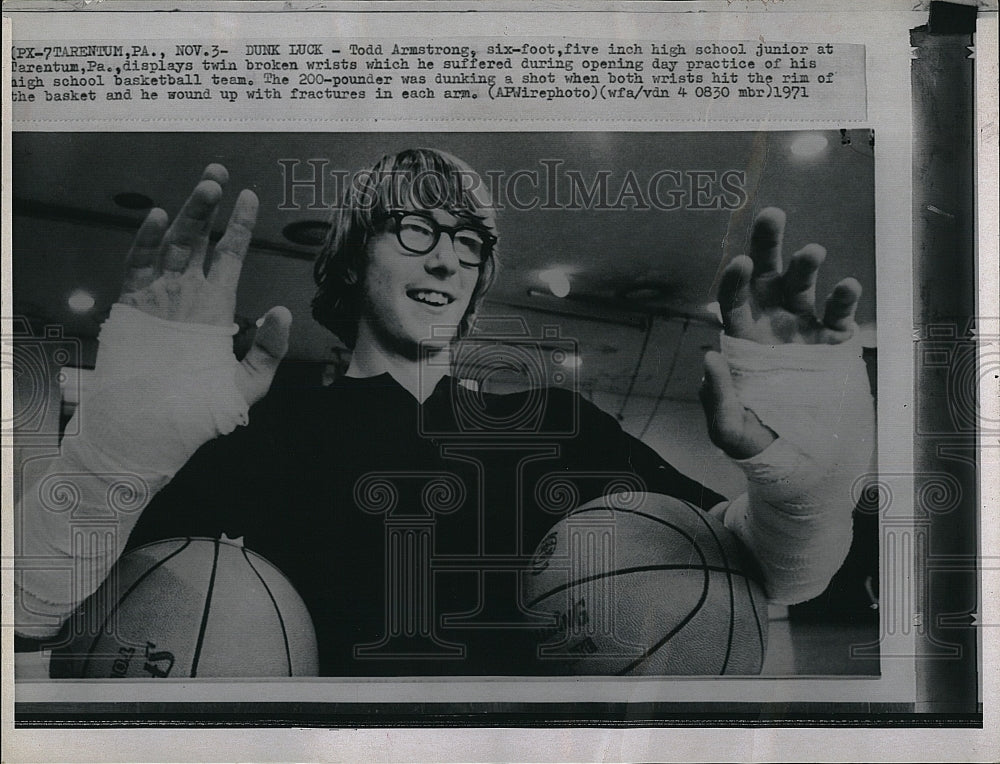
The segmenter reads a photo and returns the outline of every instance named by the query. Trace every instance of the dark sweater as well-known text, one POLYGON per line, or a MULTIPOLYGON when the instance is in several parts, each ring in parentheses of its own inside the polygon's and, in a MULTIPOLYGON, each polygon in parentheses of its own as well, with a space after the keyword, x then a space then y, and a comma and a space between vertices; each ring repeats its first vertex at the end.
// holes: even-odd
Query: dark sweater
POLYGON ((305 600, 316 626, 322 675, 510 675, 544 673, 532 660, 542 618, 519 602, 518 570, 525 568, 541 539, 566 511, 624 485, 674 496, 708 509, 724 498, 677 472, 645 444, 623 432, 617 421, 575 393, 553 387, 509 395, 480 395, 446 377, 421 405, 388 374, 366 379, 345 378, 326 388, 276 389, 251 411, 250 425, 204 445, 145 510, 129 541, 129 547, 174 536, 236 536, 282 570, 305 600))

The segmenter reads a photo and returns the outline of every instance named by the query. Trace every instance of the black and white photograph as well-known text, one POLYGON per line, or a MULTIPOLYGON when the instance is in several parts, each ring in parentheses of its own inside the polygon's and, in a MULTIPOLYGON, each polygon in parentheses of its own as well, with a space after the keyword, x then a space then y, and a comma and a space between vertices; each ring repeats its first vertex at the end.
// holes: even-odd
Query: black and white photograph
POLYGON ((873 132, 841 130, 807 132, 459 134, 18 134, 14 136, 14 309, 30 337, 15 357, 18 414, 60 449, 57 458, 33 454, 20 464, 18 635, 55 678, 750 675, 878 675, 878 541, 867 483, 873 481, 875 357, 873 132))
POLYGON ((996 285, 995 126, 974 108, 995 95, 996 13, 952 2, 801 7, 775 2, 578 3, 557 9, 526 3, 249 3, 140 7, 113 0, 43 13, 15 1, 5 27, 2 367, 3 557, 4 760, 574 761, 679 760, 991 760, 995 565, 996 285))

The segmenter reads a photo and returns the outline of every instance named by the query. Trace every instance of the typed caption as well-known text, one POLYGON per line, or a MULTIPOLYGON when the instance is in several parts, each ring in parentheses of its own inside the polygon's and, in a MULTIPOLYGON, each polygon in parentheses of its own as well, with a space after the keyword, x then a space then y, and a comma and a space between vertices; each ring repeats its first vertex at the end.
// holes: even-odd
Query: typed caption
POLYGON ((480 38, 449 41, 328 39, 288 41, 234 40, 219 44, 178 40, 93 43, 19 43, 13 48, 11 88, 15 122, 102 117, 117 119, 197 118, 238 119, 252 106, 256 119, 281 120, 294 108, 296 118, 356 121, 390 116, 394 109, 405 109, 406 119, 502 119, 516 110, 518 120, 558 118, 659 120, 836 119, 842 122, 865 119, 865 46, 815 42, 614 42, 561 38, 516 40, 480 38))

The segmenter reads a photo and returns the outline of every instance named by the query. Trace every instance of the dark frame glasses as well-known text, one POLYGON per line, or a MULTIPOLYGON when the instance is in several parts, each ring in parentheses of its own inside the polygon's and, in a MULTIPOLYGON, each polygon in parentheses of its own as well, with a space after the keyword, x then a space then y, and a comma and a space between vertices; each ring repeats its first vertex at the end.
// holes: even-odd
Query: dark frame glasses
POLYGON ((456 254, 461 263, 468 266, 481 266, 491 255, 498 238, 483 227, 466 223, 455 226, 445 226, 438 222, 431 214, 422 211, 404 210, 396 210, 386 213, 385 217, 394 221, 396 238, 403 249, 416 255, 423 255, 431 252, 438 243, 442 233, 446 233, 451 237, 456 254))

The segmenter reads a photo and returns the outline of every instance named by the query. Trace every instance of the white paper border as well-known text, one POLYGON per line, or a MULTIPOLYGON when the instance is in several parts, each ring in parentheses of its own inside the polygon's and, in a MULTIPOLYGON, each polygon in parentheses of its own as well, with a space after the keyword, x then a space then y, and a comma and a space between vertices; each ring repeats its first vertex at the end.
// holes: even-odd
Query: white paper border
MULTIPOLYGON (((311 759, 315 758, 442 760, 603 760, 647 758, 678 760, 698 756, 698 750, 720 760, 786 760, 822 757, 831 760, 918 760, 957 757, 971 762, 986 754, 987 732, 963 730, 901 730, 895 733, 867 730, 734 730, 701 732, 696 730, 556 730, 509 733, 502 730, 450 730, 443 748, 440 733, 426 730, 307 731, 300 733, 285 730, 243 731, 212 731, 132 730, 116 732, 114 752, 96 731, 16 730, 11 736, 9 728, 3 744, 7 752, 16 751, 20 760, 137 760, 151 757, 206 761, 206 752, 228 760, 311 759), (196 745, 191 752, 177 747, 178 737, 196 745), (225 746, 200 747, 212 738, 226 741, 225 746), (31 744, 44 740, 45 751, 31 744), (135 740, 139 748, 122 745, 135 740)), ((909 55, 900 55, 898 40, 875 45, 863 19, 844 14, 844 24, 836 35, 823 34, 833 42, 869 41, 869 71, 881 71, 882 77, 870 79, 870 121, 877 130, 876 180, 889 176, 909 198, 909 55), (906 107, 891 106, 876 91, 905 82, 906 107), (906 140, 892 134, 893 118, 899 130, 907 132, 906 140)), ((996 306, 996 88, 993 80, 992 97, 992 118, 979 129, 980 156, 995 158, 980 165, 980 315, 990 315, 985 307, 996 306)), ((889 284, 909 283, 909 274, 879 257, 879 317, 894 316, 893 325, 880 327, 880 367, 887 363, 887 356, 911 369, 912 315, 908 291, 884 288, 889 284)), ((705 37, 746 37, 748 22, 776 39, 804 39, 800 27, 810 17, 788 16, 783 11, 753 20, 753 14, 729 17, 706 32, 705 37)), ((879 186, 879 206, 876 211, 878 252, 887 240, 898 246, 912 245, 910 220, 887 214, 884 184, 879 186)), ((990 82, 996 62, 996 15, 980 15, 977 63, 980 84, 990 82)), ((109 16, 98 14, 73 14, 73 36, 86 36, 91 26, 108 34, 109 16)), ((993 518, 996 508, 997 484, 987 473, 992 460, 983 461, 984 520, 993 518)), ((997 592, 995 576, 991 585, 984 574, 983 623, 998 622, 989 594, 997 592)), ((4 192, 9 195, 9 106, 5 101, 4 128, 4 192)), ((983 697, 995 698, 996 668, 983 659, 983 697)), ((996 550, 996 527, 984 521, 983 551, 996 550)), ((900 30, 922 23, 919 15, 900 12, 900 30)), ((10 629, 4 629, 4 672, 10 670, 10 629)), ((7 724, 11 710, 10 682, 5 682, 3 713, 7 724)), ((880 411, 898 402, 880 385, 880 411)), ((997 722, 990 703, 986 704, 985 730, 997 722)), ((694 19, 696 29, 720 20, 706 15, 694 19)), ((772 685, 773 699, 791 700, 782 687, 772 685)), ((4 273, 4 302, 9 305, 10 273, 4 273)), ((670 130, 705 129, 705 125, 669 125, 670 130)), ((894 459, 907 469, 912 463, 912 452, 905 461, 896 450, 894 459)), ((985 402, 997 390, 983 379, 985 402)), ((10 572, 4 567, 4 592, 10 591, 10 572)), ((9 80, 9 52, 4 52, 5 82, 9 80)), ((892 427, 906 425, 906 416, 891 419, 892 427)), ((880 469, 891 471, 884 448, 880 469)), ((9 225, 4 225, 4 248, 9 248, 9 225)), ((578 129, 570 123, 553 125, 551 129, 578 129)), ((9 598, 4 599, 5 623, 9 623, 9 598)), ((171 25, 168 36, 188 35, 171 25)), ((148 32, 153 37, 168 34, 166 28, 148 32)), ((5 527, 5 548, 10 548, 9 529, 5 527)), ((401 129, 401 125, 384 124, 379 129, 401 129)), ((574 35, 590 36, 588 32, 574 27, 574 35)), ((11 35, 5 19, 5 39, 9 45, 11 35)), ((683 35, 690 39, 702 36, 693 31, 683 35)), ((890 423, 880 414, 880 429, 890 423)), ((9 204, 4 203, 4 218, 9 217, 9 204)), ((389 14, 392 23, 405 17, 389 14)), ((171 13, 170 22, 184 18, 171 13)), ((912 413, 906 431, 912 432, 912 413)), ((260 22, 274 23, 261 14, 260 22)), ((5 474, 10 469, 5 452, 5 474)), ((721 688, 712 681, 713 694, 721 688)), ((4 390, 5 407, 10 391, 4 390)))

